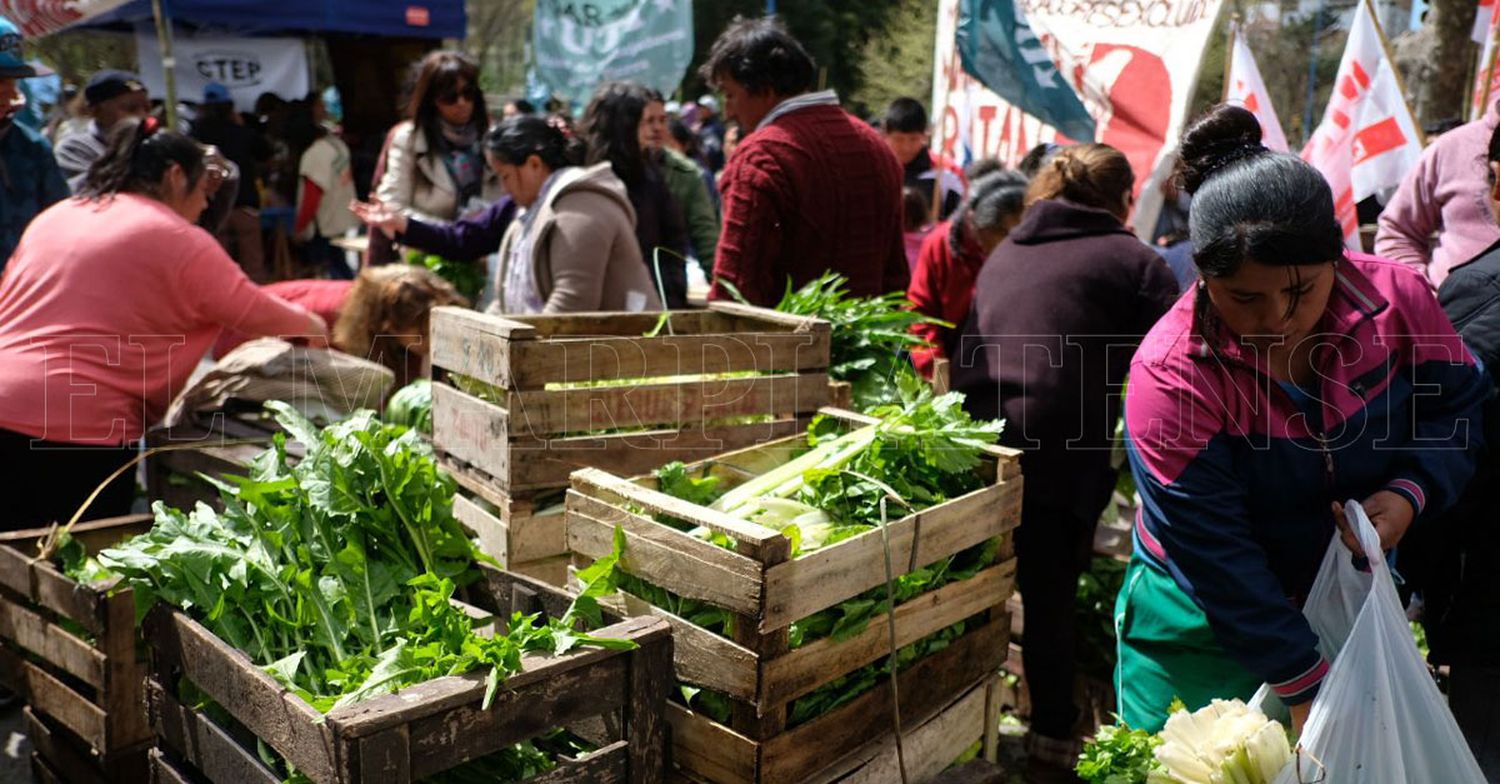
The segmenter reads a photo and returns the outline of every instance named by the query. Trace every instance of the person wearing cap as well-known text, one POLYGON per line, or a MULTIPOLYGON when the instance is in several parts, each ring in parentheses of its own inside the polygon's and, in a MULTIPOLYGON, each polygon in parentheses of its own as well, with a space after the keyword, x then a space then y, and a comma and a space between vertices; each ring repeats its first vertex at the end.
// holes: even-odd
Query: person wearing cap
POLYGON ((260 179, 263 165, 271 159, 273 150, 268 140, 258 132, 246 126, 236 109, 230 92, 223 84, 212 82, 205 86, 197 118, 190 133, 198 141, 215 147, 238 168, 241 185, 237 189, 235 200, 216 236, 225 249, 253 281, 264 284, 268 280, 259 216, 260 192, 257 183, 260 179))
POLYGON ((21 37, 17 28, 8 20, 0 17, 0 271, 5 266, 30 220, 45 208, 69 195, 66 183, 52 155, 51 146, 39 133, 15 121, 16 114, 25 103, 17 80, 51 74, 47 71, 26 63, 21 54, 21 37))
POLYGON ((719 114, 718 100, 712 94, 706 94, 697 100, 697 131, 700 147, 711 171, 716 173, 722 170, 727 158, 725 151, 725 124, 719 114))
POLYGON ((150 112, 150 102, 146 89, 138 76, 129 72, 116 70, 103 70, 94 74, 84 88, 85 103, 92 119, 84 132, 70 135, 59 140, 56 150, 56 158, 72 192, 77 193, 83 185, 88 170, 104 153, 109 132, 122 121, 129 118, 143 118, 150 112))

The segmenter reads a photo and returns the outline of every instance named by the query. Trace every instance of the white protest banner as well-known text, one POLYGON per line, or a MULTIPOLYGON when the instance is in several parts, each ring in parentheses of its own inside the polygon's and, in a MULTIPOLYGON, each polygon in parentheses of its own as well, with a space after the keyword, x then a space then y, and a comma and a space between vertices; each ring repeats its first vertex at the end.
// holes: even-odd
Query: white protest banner
MULTIPOLYGON (((310 89, 309 69, 304 42, 296 38, 204 36, 187 35, 178 30, 173 39, 177 97, 182 101, 201 102, 205 85, 216 82, 228 88, 239 111, 252 111, 257 97, 268 91, 288 100, 304 98, 310 89)), ((140 76, 152 97, 164 97, 165 89, 161 59, 155 56, 157 42, 154 29, 141 27, 136 32, 138 51, 154 55, 140 57, 140 76)))
POLYGON ((1286 153, 1289 149, 1286 138, 1255 60, 1243 35, 1236 28, 1232 34, 1232 42, 1229 67, 1225 87, 1225 102, 1242 106, 1255 115, 1262 128, 1263 144, 1270 150, 1286 153))
MULTIPOLYGON (((1127 155, 1136 174, 1137 204, 1133 222, 1140 233, 1151 232, 1162 200, 1158 185, 1169 172, 1205 48, 1223 0, 1018 0, 1037 39, 1079 94, 1097 127, 1095 140, 1116 147, 1127 155)), ((1042 142, 1072 143, 1054 129, 981 87, 960 68, 954 41, 960 0, 940 0, 934 74, 933 116, 937 127, 933 147, 951 160, 960 159, 959 130, 968 124, 975 157, 993 156, 1012 166, 1033 146, 1042 142)))
POLYGON ((1348 248, 1361 248, 1356 210, 1357 202, 1399 184, 1404 176, 1419 162, 1424 142, 1404 97, 1373 13, 1365 0, 1357 8, 1329 102, 1320 125, 1316 129, 1300 156, 1319 170, 1329 182, 1348 248))

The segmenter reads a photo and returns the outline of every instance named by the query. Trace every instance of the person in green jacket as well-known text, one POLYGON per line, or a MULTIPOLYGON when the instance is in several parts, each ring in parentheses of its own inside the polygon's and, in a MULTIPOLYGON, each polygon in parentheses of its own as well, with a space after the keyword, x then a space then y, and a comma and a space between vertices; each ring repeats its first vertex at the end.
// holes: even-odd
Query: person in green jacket
MULTIPOLYGON (((667 147, 667 128, 664 122, 650 127, 650 139, 643 138, 643 142, 649 142, 649 153, 658 163, 669 191, 682 210, 693 255, 707 275, 711 275, 720 227, 718 214, 706 186, 701 169, 693 160, 667 147)), ((664 106, 664 98, 658 93, 651 91, 652 102, 664 106)))

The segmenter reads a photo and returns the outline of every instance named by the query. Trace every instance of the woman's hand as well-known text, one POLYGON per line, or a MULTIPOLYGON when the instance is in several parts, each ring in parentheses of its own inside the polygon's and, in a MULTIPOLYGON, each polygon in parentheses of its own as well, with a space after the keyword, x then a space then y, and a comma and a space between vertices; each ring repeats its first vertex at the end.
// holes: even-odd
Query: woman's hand
POLYGON ((1297 705, 1289 706, 1292 723, 1292 728, 1294 735, 1300 736, 1310 713, 1312 701, 1308 701, 1297 705))
MULTIPOLYGON (((1382 550, 1388 551, 1397 545, 1415 518, 1415 509, 1407 499, 1393 491, 1381 490, 1364 499, 1361 504, 1379 536, 1382 550)), ((1343 503, 1333 502, 1332 509, 1344 543, 1356 556, 1364 554, 1345 515, 1343 503)))
POLYGON ((408 224, 408 218, 399 211, 391 208, 378 199, 374 199, 367 203, 356 201, 350 203, 349 208, 354 215, 367 225, 380 229, 388 238, 393 239, 406 231, 408 224))
POLYGON ((308 346, 316 348, 330 348, 330 341, 329 326, 322 317, 315 313, 309 312, 309 327, 308 346))

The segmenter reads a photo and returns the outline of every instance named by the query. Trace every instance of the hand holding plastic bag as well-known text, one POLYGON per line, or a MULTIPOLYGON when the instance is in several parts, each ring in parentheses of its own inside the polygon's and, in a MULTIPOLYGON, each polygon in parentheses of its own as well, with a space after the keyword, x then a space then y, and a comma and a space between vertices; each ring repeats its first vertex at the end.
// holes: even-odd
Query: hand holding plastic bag
MULTIPOLYGON (((1276 784, 1323 782, 1336 784, 1484 784, 1485 779, 1412 639, 1410 628, 1380 546, 1379 537, 1362 507, 1352 500, 1345 504, 1346 516, 1365 553, 1369 571, 1359 570, 1337 532, 1332 538, 1303 611, 1320 640, 1320 652, 1333 663, 1312 706, 1293 761, 1276 779, 1276 784)), ((1251 702, 1275 717, 1275 700, 1265 687, 1251 702)))

